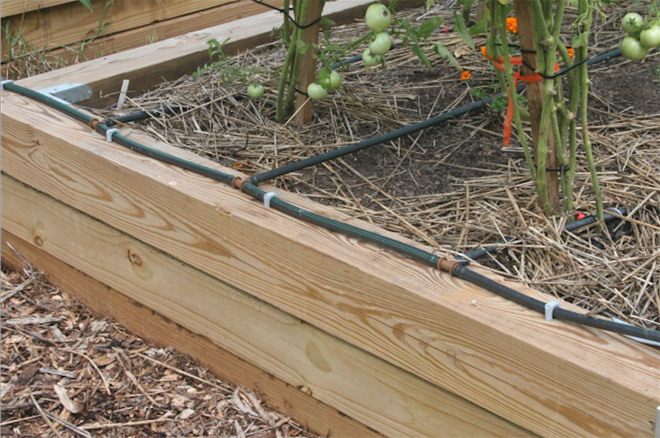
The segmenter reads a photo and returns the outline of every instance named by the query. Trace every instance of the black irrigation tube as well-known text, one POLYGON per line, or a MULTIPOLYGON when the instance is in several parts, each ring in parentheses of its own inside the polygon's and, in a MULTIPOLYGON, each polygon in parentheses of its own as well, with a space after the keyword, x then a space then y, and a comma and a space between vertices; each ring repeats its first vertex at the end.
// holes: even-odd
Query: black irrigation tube
MULTIPOLYGON (((345 146, 295 162, 289 163, 280 167, 250 176, 249 181, 255 185, 289 173, 301 170, 308 167, 377 145, 408 135, 412 134, 451 119, 456 118, 486 105, 502 94, 500 93, 451 110, 414 124, 410 125, 345 146)), ((588 59, 586 64, 590 65, 621 55, 619 48, 588 59)), ((520 92, 524 89, 525 85, 521 83, 515 91, 520 92)))
MULTIPOLYGON (((458 257, 461 264, 468 264, 472 261, 479 259, 490 253, 494 253, 501 249, 503 249, 505 244, 510 243, 516 239, 511 238, 505 238, 493 244, 473 249, 458 257)), ((596 223, 599 220, 594 216, 586 216, 586 217, 565 224, 563 228, 567 231, 573 231, 596 223)), ((612 208, 608 211, 621 215, 626 215, 626 208, 612 208)), ((620 218, 611 214, 605 213, 603 217, 604 222, 608 222, 620 218)))
POLYGON ((185 111, 192 109, 192 107, 185 105, 167 105, 169 106, 164 106, 159 109, 133 112, 129 113, 106 118, 102 121, 107 127, 112 127, 119 123, 126 123, 143 120, 152 117, 158 117, 163 114, 170 115, 185 111))
MULTIPOLYGON (((474 271, 454 260, 449 259, 361 228, 347 224, 322 216, 301 208, 275 197, 270 200, 271 207, 279 211, 329 230, 352 236, 397 252, 432 267, 448 272, 457 277, 472 283, 535 311, 545 313, 546 302, 530 297, 474 271)), ((263 201, 266 192, 248 180, 195 163, 141 144, 125 137, 117 131, 113 131, 99 120, 47 96, 40 93, 17 85, 9 81, 3 81, 2 88, 25 96, 43 103, 88 125, 111 140, 132 150, 161 161, 172 164, 237 188, 257 200, 263 201)), ((660 331, 645 328, 592 317, 557 307, 553 312, 554 318, 634 337, 660 342, 660 331)))

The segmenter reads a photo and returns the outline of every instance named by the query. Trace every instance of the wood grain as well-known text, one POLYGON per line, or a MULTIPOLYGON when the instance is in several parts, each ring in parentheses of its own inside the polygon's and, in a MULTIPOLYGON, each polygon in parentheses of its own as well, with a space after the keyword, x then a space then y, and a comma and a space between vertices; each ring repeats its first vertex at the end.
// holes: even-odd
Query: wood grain
MULTIPOLYGON (((185 15, 181 17, 159 22, 106 36, 85 44, 81 52, 76 45, 67 49, 56 49, 47 53, 49 57, 59 57, 69 64, 78 61, 98 58, 134 48, 143 46, 191 32, 225 23, 267 11, 268 9, 250 0, 240 0, 235 2, 185 15)), ((282 0, 271 0, 268 4, 281 5, 282 0)))
POLYGON ((306 388, 307 393, 379 432, 389 436, 514 436, 529 435, 515 426, 468 402, 383 361, 302 321, 156 250, 4 175, 3 180, 3 229, 24 240, 40 244, 40 249, 175 322, 206 338, 258 367, 297 388, 306 388))
MULTIPOLYGON (((208 61, 207 41, 213 37, 221 41, 231 38, 223 47, 226 54, 231 55, 269 40, 272 29, 281 26, 281 15, 275 11, 270 11, 161 41, 106 57, 63 68, 58 70, 18 81, 18 83, 29 88, 39 89, 63 83, 83 82, 92 88, 94 97, 85 103, 91 105, 105 105, 116 99, 123 79, 131 80, 129 96, 133 93, 139 93, 163 81, 172 80, 195 71, 197 67, 208 61)), ((339 24, 350 21, 361 13, 374 0, 337 0, 328 2, 324 10, 324 15, 339 24)), ((401 2, 405 5, 421 4, 424 0, 408 0, 401 2)))
POLYGON ((69 3, 78 3, 78 0, 3 0, 0 10, 0 15, 2 18, 38 10, 69 3))
MULTIPOLYGON (((655 408, 659 403, 660 353, 619 336, 556 321, 546 322, 541 316, 480 289, 383 250, 304 223, 258 205, 239 192, 177 168, 159 163, 105 142, 100 136, 46 107, 4 91, 2 155, 3 170, 19 180, 264 301, 540 435, 640 435, 650 433, 655 408)), ((331 209, 311 204, 284 192, 280 196, 334 217, 342 217, 331 209)), ((205 160, 152 141, 153 146, 201 162, 205 160)), ((516 287, 532 295, 540 293, 516 287)))
MULTIPOLYGON (((109 2, 105 0, 92 0, 92 12, 78 2, 69 4, 64 4, 27 13, 17 19, 9 20, 8 30, 11 35, 20 35, 26 42, 40 50, 47 50, 86 40, 95 36, 103 36, 135 28, 228 3, 236 0, 158 0, 154 1, 116 0, 109 2)), ((7 46, 2 46, 2 60, 7 60, 7 46)))
POLYGON ((112 318, 147 341, 174 348, 180 352, 189 355, 224 381, 250 388, 272 407, 293 418, 320 434, 331 432, 333 436, 345 436, 374 437, 381 436, 358 422, 317 400, 294 386, 288 384, 213 343, 206 338, 187 329, 76 269, 27 242, 3 230, 2 235, 2 262, 17 268, 23 268, 22 262, 8 246, 8 242, 26 259, 48 273, 48 278, 54 285, 75 296, 92 311, 104 317, 112 318))

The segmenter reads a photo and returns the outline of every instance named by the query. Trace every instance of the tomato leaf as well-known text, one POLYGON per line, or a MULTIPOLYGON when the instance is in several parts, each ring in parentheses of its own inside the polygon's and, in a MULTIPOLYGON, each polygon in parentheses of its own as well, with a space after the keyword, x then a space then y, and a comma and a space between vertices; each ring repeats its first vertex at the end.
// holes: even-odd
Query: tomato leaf
POLYGON ((428 39, 432 32, 436 30, 441 25, 443 21, 442 17, 438 16, 425 21, 421 24, 417 30, 417 34, 420 38, 424 39, 428 39))
POLYGON ((454 67, 459 70, 463 70, 460 64, 457 60, 451 53, 442 43, 439 42, 434 45, 433 49, 435 53, 436 53, 443 58, 447 59, 450 63, 454 67))
POLYGON ((455 26, 454 30, 458 35, 470 48, 475 49, 475 45, 473 40, 467 28, 464 18, 460 15, 454 9, 453 14, 455 22, 455 26))
POLYGON ((91 12, 92 10, 91 0, 79 0, 80 3, 84 6, 91 12))
POLYGON ((424 49, 417 44, 412 44, 411 50, 413 51, 427 68, 431 68, 431 64, 423 50, 424 49))

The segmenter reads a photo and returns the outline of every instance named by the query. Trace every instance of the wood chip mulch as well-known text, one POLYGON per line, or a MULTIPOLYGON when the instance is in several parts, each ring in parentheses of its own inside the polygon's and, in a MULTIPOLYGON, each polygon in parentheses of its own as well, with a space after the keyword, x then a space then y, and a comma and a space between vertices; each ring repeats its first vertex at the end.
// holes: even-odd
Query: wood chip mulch
POLYGON ((73 297, 49 284, 42 274, 28 265, 22 272, 10 271, 3 266, 1 276, 1 368, 0 387, 2 436, 13 437, 45 436, 60 437, 124 436, 129 437, 157 436, 309 437, 314 436, 286 417, 268 408, 249 390, 224 383, 189 358, 171 349, 150 345, 114 322, 94 316, 73 297))

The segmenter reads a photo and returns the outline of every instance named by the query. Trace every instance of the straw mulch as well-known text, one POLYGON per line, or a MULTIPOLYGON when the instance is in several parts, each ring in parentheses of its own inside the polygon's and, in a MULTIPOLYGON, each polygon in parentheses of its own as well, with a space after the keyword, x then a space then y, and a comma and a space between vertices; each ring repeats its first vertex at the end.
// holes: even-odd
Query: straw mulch
MULTIPOLYGON (((516 239, 497 254, 482 262, 511 278, 567 300, 604 317, 616 317, 635 324, 658 329, 659 325, 660 255, 660 154, 660 86, 655 70, 659 58, 657 52, 641 64, 618 59, 591 67, 592 90, 590 108, 591 133, 605 205, 626 207, 628 212, 624 222, 614 222, 610 233, 598 235, 594 228, 573 233, 562 230, 571 214, 549 218, 540 213, 531 181, 515 137, 510 148, 501 147, 501 110, 491 108, 419 133, 276 180, 277 185, 332 205, 349 214, 424 243, 438 250, 461 254, 478 246, 511 237, 516 239), (644 93, 630 93, 644 83, 644 93)), ((249 100, 240 81, 223 83, 217 71, 207 71, 194 80, 187 76, 132 99, 127 111, 179 104, 194 107, 180 115, 155 118, 143 124, 142 129, 167 142, 186 148, 248 173, 262 171, 400 127, 475 100, 479 92, 491 95, 495 80, 491 69, 479 54, 460 42, 454 34, 437 32, 431 40, 444 42, 473 77, 467 83, 458 81, 459 72, 435 55, 432 69, 425 69, 407 47, 399 47, 387 54, 387 67, 365 72, 359 63, 342 71, 343 90, 315 104, 315 120, 305 127, 274 123, 275 71, 281 64, 284 51, 276 42, 236 56, 228 65, 256 71, 255 76, 267 89, 264 99, 249 100)), ((611 5, 596 18, 591 53, 596 54, 615 48, 622 35, 617 26, 625 9, 611 5)), ((594 211, 593 192, 583 156, 575 183, 576 206, 588 214, 594 211)), ((333 39, 346 42, 365 32, 362 24, 333 28, 333 39)), ((402 13, 415 25, 425 10, 421 9, 402 13)), ((449 15, 448 8, 436 7, 425 15, 449 15)))
POLYGON ((22 272, 1 271, 2 347, 1 351, 2 373, 0 378, 2 418, 2 436, 24 437, 29 436, 74 437, 109 436, 134 437, 157 436, 205 436, 276 437, 313 436, 286 417, 267 408, 248 390, 223 383, 187 357, 172 350, 149 345, 114 322, 97 318, 84 309, 74 298, 48 284, 29 264, 22 272))

